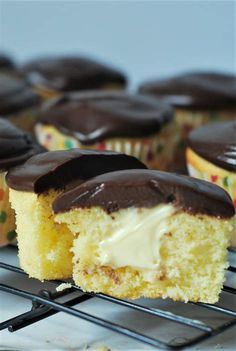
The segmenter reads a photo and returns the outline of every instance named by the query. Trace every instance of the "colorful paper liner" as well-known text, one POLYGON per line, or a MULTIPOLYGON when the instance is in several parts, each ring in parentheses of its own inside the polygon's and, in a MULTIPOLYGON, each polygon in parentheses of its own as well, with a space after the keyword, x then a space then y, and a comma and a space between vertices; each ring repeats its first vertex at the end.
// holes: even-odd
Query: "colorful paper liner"
POLYGON ((5 174, 7 173, 1 173, 0 176, 0 247, 4 246, 10 243, 15 243, 16 236, 15 227, 15 214, 13 209, 11 208, 9 200, 9 189, 5 181, 5 174))
MULTIPOLYGON (((205 180, 215 184, 221 187, 228 192, 231 197, 236 209, 236 173, 228 171, 217 166, 207 161, 198 155, 192 150, 189 148, 187 148, 186 153, 187 166, 189 175, 193 177, 205 180)), ((233 237, 232 246, 236 247, 236 217, 235 215, 234 224, 235 228, 233 237)))
POLYGON ((8 120, 17 127, 31 134, 34 134, 34 129, 37 118, 37 107, 36 107, 25 110, 24 110, 19 113, 8 116, 7 119, 8 120))
POLYGON ((88 149, 105 150, 110 150, 125 153, 136 157, 146 164, 149 168, 153 169, 168 170, 172 167, 174 151, 178 136, 176 132, 176 127, 174 123, 169 123, 168 125, 164 126, 159 133, 146 138, 112 138, 90 145, 83 145, 74 137, 63 134, 54 127, 49 125, 37 124, 35 130, 36 137, 40 144, 50 151, 57 150, 64 150, 74 148, 88 149))
POLYGON ((175 114, 175 119, 178 127, 178 131, 180 134, 179 140, 176 145, 176 149, 174 163, 176 166, 175 170, 180 172, 186 170, 185 152, 186 148, 186 140, 190 132, 194 129, 211 122, 223 121, 232 120, 236 118, 236 110, 214 111, 196 111, 176 109, 175 114))

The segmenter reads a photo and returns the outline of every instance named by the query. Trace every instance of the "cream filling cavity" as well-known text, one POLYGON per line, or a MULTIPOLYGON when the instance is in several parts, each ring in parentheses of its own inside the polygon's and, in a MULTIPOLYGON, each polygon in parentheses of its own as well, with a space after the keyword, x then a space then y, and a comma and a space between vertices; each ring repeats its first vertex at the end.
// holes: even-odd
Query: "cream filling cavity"
POLYGON ((99 246, 99 260, 100 264, 109 266, 113 268, 119 268, 127 266, 137 269, 143 272, 148 280, 152 279, 153 273, 157 273, 157 270, 160 263, 160 240, 163 235, 168 232, 168 227, 167 220, 177 209, 172 205, 159 205, 150 209, 141 209, 133 208, 122 211, 115 216, 116 226, 112 235, 108 238, 102 241, 99 246))

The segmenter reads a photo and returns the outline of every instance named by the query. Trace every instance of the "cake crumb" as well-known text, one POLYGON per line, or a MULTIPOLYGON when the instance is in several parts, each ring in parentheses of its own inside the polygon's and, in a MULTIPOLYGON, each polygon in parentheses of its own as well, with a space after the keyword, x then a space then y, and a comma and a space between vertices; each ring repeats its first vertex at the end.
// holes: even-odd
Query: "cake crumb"
POLYGON ((56 291, 59 292, 63 291, 63 290, 71 288, 73 286, 69 283, 64 283, 60 284, 57 288, 56 286, 56 291))
POLYGON ((97 348, 96 347, 96 351, 113 351, 111 349, 105 346, 101 346, 97 348))

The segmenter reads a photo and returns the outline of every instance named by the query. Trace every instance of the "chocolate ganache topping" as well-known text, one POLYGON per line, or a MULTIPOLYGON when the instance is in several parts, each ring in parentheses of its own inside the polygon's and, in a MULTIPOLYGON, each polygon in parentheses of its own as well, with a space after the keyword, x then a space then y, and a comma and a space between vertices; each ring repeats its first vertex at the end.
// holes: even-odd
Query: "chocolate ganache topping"
POLYGON ((212 72, 207 73, 201 72, 192 73, 188 73, 170 78, 147 82, 140 86, 139 92, 152 95, 158 97, 163 97, 165 101, 176 107, 198 109, 229 109, 236 108, 236 76, 234 75, 212 72))
POLYGON ((68 91, 94 89, 105 87, 107 85, 115 85, 126 86, 126 77, 120 72, 110 67, 96 61, 87 58, 79 57, 50 57, 48 58, 40 58, 25 64, 22 68, 22 70, 28 77, 32 84, 41 86, 50 89, 60 91, 68 91))
POLYGON ((228 194, 221 188, 208 182, 185 176, 158 171, 148 170, 125 170, 104 174, 87 181, 74 188, 59 195, 53 203, 53 209, 55 213, 63 212, 78 208, 89 208, 93 206, 99 206, 109 213, 124 209, 131 207, 148 208, 164 203, 168 204, 172 203, 178 209, 182 209, 193 214, 203 214, 225 218, 233 217, 234 213, 234 207, 228 194))
POLYGON ((15 65, 14 64, 10 57, 9 57, 5 54, 1 52, 0 53, 0 69, 10 69, 14 68, 15 65))
POLYGON ((6 178, 9 187, 17 190, 34 192, 39 194, 52 188, 57 189, 63 189, 74 184, 104 173, 124 169, 145 168, 147 167, 134 157, 114 152, 108 151, 99 152, 99 151, 75 149, 70 150, 46 152, 31 158, 23 165, 10 170, 7 175, 6 178))
POLYGON ((222 168, 226 169, 230 171, 236 172, 236 119, 235 121, 212 123, 198 128, 191 132, 188 138, 188 146, 195 152, 200 156, 218 166, 222 168))
POLYGON ((32 90, 28 85, 25 80, 13 72, 9 73, 5 72, 0 72, 0 113, 2 116, 17 112, 25 108, 31 107, 39 102, 39 98, 32 90))
POLYGON ((6 171, 11 168, 24 162, 29 158, 34 155, 43 151, 43 148, 34 141, 31 136, 17 128, 10 123, 6 120, 0 118, 0 171, 6 171))
POLYGON ((134 95, 118 92, 111 92, 111 93, 96 91, 68 94, 53 100, 46 104, 42 110, 39 121, 39 123, 53 125, 64 134, 71 135, 78 139, 83 144, 92 144, 105 138, 110 137, 141 137, 150 135, 158 132, 162 127, 166 123, 172 118, 172 109, 164 104, 158 102, 157 100, 150 97, 134 95))

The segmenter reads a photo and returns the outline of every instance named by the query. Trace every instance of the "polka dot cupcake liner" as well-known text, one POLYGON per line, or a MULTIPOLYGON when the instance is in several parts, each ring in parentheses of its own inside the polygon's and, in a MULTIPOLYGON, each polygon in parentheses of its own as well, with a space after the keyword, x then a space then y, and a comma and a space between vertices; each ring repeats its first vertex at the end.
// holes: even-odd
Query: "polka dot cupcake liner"
POLYGON ((74 137, 65 135, 59 132, 55 127, 39 124, 36 125, 35 132, 38 142, 48 150, 50 151, 59 150, 63 150, 75 148, 102 150, 108 150, 125 153, 136 157, 147 165, 150 169, 170 170, 173 165, 173 158, 175 146, 177 142, 178 134, 176 131, 176 126, 171 123, 162 128, 162 129, 158 134, 145 138, 115 138, 109 139, 90 145, 83 145, 74 137))
POLYGON ((4 246, 10 243, 15 243, 16 238, 15 225, 15 214, 13 210, 10 205, 9 198, 9 189, 5 181, 5 173, 1 173, 3 174, 0 174, 0 247, 4 246))

